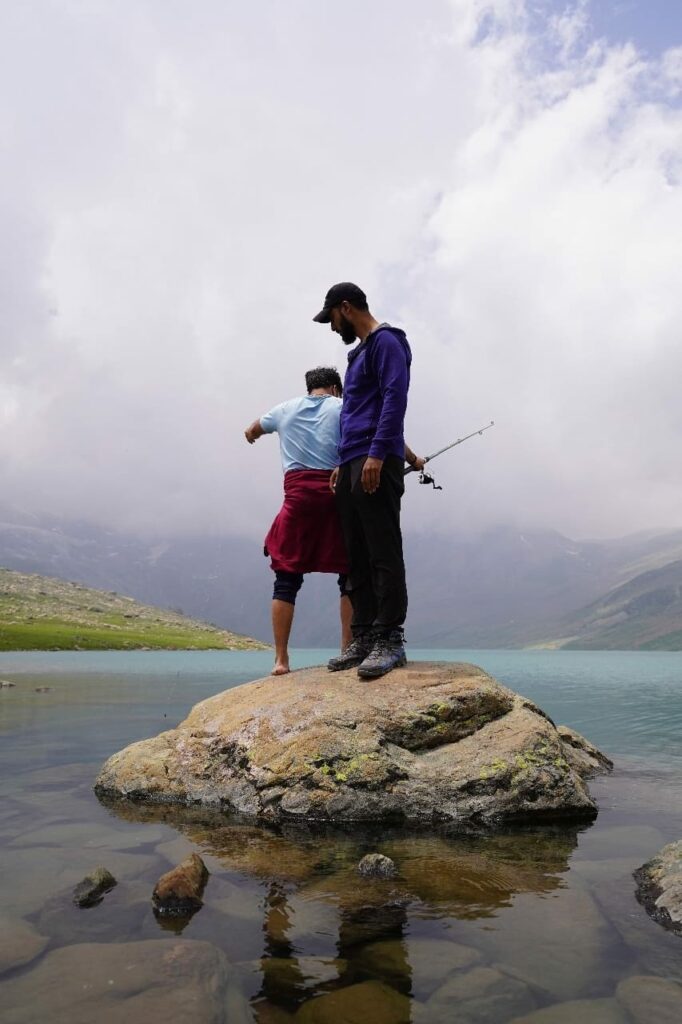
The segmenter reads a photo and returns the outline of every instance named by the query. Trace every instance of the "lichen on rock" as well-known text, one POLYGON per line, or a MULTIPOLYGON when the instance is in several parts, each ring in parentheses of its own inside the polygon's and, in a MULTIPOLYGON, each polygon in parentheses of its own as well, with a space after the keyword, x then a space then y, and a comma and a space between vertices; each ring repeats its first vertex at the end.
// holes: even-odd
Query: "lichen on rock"
POLYGON ((178 728, 132 745, 108 760, 95 783, 98 794, 133 800, 209 806, 268 820, 447 822, 463 825, 519 819, 595 816, 596 808, 584 781, 589 774, 606 769, 607 760, 585 741, 576 757, 578 734, 562 735, 547 716, 531 702, 513 693, 475 665, 425 662, 414 663, 372 682, 360 680, 354 670, 331 674, 321 667, 256 681, 221 693, 195 706, 178 728))

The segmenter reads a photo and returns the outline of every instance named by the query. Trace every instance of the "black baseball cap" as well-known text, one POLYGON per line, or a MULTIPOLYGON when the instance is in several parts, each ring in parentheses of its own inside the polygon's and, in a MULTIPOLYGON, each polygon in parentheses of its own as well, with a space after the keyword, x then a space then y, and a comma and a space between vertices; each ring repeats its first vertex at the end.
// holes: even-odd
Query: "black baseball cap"
POLYGON ((350 282, 342 282, 332 286, 325 296, 323 308, 312 320, 322 324, 331 322, 331 309, 346 301, 357 308, 363 310, 367 310, 367 299, 365 293, 356 285, 350 282))

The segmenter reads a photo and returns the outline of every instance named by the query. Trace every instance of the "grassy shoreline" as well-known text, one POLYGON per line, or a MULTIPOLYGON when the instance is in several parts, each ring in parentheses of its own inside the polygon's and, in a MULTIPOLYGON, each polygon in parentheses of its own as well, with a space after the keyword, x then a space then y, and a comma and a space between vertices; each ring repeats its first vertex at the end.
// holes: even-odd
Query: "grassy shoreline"
POLYGON ((97 590, 54 578, 0 569, 0 652, 42 650, 229 650, 266 649, 268 644, 187 617, 180 613, 142 604, 126 596, 97 590))

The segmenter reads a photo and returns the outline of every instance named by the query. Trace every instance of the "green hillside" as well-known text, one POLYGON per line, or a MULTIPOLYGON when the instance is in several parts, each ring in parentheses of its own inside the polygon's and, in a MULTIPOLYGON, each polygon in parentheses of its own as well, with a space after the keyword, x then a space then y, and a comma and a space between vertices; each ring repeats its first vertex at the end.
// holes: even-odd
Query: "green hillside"
POLYGON ((641 573, 568 618, 562 625, 561 634, 563 639, 552 644, 568 649, 682 650, 682 560, 676 560, 661 567, 641 573))
POLYGON ((130 598, 110 592, 104 592, 54 578, 0 569, 0 651, 21 650, 194 649, 262 649, 266 646, 258 641, 186 617, 180 613, 143 605, 130 598))

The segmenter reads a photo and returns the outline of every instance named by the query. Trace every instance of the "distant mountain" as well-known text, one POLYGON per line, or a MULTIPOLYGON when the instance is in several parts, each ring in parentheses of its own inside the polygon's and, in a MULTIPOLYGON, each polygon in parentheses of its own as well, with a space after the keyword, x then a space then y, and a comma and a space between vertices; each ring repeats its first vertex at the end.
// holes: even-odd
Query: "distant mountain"
POLYGON ((409 634, 417 642, 429 646, 498 647, 527 646, 554 635, 570 614, 647 569, 660 567, 682 556, 682 531, 664 531, 602 541, 574 541, 554 531, 521 531, 508 527, 498 527, 471 538, 415 536, 406 538, 406 553, 410 583, 409 634))
POLYGON ((677 560, 662 567, 641 573, 568 618, 563 625, 563 636, 569 638, 560 643, 562 647, 576 649, 641 649, 682 650, 682 560, 677 560))
POLYGON ((14 650, 129 649, 238 649, 257 648, 263 646, 249 638, 225 631, 206 623, 197 622, 177 613, 140 604, 131 598, 36 574, 26 574, 0 568, 0 651, 14 650))
MULTIPOLYGON (((647 532, 613 540, 575 541, 551 530, 520 530, 502 526, 473 535, 412 533, 404 536, 410 600, 406 634, 412 647, 516 647, 574 635, 565 631, 572 616, 636 577, 682 559, 682 530, 647 532)), ((142 538, 81 522, 67 522, 0 507, 0 565, 26 572, 37 572, 129 594, 146 603, 182 610, 187 614, 269 642, 272 575, 258 540, 235 536, 189 536, 142 538)), ((295 646, 335 646, 338 641, 338 592, 333 577, 313 575, 307 578, 299 597, 292 641, 295 646)))
POLYGON ((24 572, 36 572, 130 595, 143 602, 177 610, 247 635, 270 639, 268 589, 271 584, 267 563, 257 543, 238 537, 185 537, 149 539, 107 529, 85 522, 63 521, 49 517, 18 521, 12 510, 0 510, 0 565, 24 572))

